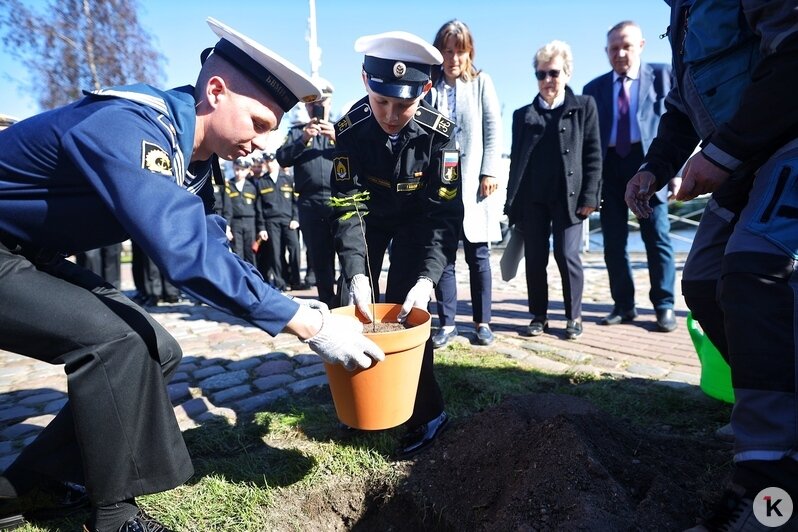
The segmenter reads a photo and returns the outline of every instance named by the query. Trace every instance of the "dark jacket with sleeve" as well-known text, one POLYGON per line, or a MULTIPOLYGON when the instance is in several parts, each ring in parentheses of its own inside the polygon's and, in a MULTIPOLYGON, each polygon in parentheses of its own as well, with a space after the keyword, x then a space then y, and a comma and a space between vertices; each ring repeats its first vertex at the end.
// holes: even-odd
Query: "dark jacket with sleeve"
POLYGON ((798 82, 798 31, 795 2, 770 2, 762 0, 671 0, 671 18, 668 34, 673 54, 674 86, 666 101, 667 112, 663 116, 655 139, 641 168, 655 173, 658 186, 668 182, 691 155, 700 140, 703 154, 719 166, 741 175, 749 174, 785 143, 798 137, 798 105, 772 105, 767 102, 788 102, 794 100, 794 88, 798 82))
MULTIPOLYGON (((390 139, 374 118, 367 97, 354 105, 349 113, 336 124, 337 146, 331 181, 334 198, 342 199, 367 190, 371 199, 357 203, 368 232, 372 231, 385 233, 400 230, 413 239, 424 251, 422 256, 416 258, 418 276, 427 277, 437 284, 445 264, 454 260, 463 218, 459 158, 459 153, 453 136, 454 124, 425 102, 421 101, 415 117, 400 131, 397 152, 392 152, 390 139)), ((364 245, 359 222, 353 205, 334 207, 334 226, 337 250, 347 279, 357 274, 367 274, 364 245)))
MULTIPOLYGON (((558 128, 560 135, 560 154, 562 158, 568 213, 574 225, 582 220, 575 214, 578 207, 591 206, 597 209, 600 204, 602 159, 597 110, 593 97, 574 95, 571 89, 567 87, 562 113, 558 128)), ((530 155, 543 135, 545 124, 544 120, 537 111, 533 102, 513 112, 512 138, 509 177, 505 213, 509 216, 511 225, 519 219, 517 209, 523 204, 523 200, 515 202, 522 180, 527 172, 530 155)))
POLYGON ((284 143, 276 152, 276 158, 281 167, 293 167, 294 181, 294 189, 300 201, 311 199, 326 201, 331 196, 329 178, 332 167, 332 159, 336 146, 334 141, 322 135, 311 138, 307 143, 302 140, 304 124, 291 128, 284 143))

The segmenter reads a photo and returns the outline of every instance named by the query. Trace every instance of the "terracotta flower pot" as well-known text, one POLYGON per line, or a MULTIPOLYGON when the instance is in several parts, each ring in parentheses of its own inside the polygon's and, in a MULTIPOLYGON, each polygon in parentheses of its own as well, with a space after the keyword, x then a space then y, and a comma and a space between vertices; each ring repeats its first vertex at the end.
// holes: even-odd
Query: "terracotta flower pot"
MULTIPOLYGON (((356 314, 354 306, 332 309, 332 313, 355 316, 364 324, 364 334, 378 345, 385 352, 386 360, 374 364, 369 368, 349 372, 339 365, 325 364, 330 388, 339 420, 348 426, 364 430, 380 430, 397 426, 409 419, 413 411, 425 344, 430 337, 431 319, 429 312, 413 307, 406 320, 412 327, 397 331, 372 333, 360 313, 356 314)), ((372 310, 376 322, 395 322, 401 308, 400 304, 378 303, 372 310)))

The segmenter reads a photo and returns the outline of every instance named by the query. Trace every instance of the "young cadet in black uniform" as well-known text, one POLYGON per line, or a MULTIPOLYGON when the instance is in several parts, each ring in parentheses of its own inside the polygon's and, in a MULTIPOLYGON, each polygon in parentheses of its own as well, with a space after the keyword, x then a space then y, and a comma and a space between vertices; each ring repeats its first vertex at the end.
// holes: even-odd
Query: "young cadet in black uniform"
POLYGON ((267 153, 263 155, 266 163, 267 172, 255 181, 258 191, 258 214, 257 218, 258 236, 261 240, 260 248, 265 250, 266 263, 262 266, 260 260, 261 252, 259 248, 259 269, 266 279, 265 271, 271 270, 273 286, 279 290, 300 287, 300 252, 298 231, 299 227, 297 204, 294 192, 294 182, 292 177, 282 171, 273 153, 267 153), (286 252, 289 257, 286 262, 286 252))
POLYGON ((232 242, 232 248, 235 253, 251 264, 256 265, 255 254, 252 246, 255 242, 257 189, 250 177, 251 173, 251 162, 245 158, 241 157, 234 161, 234 178, 228 182, 225 189, 226 199, 226 217, 230 225, 233 237, 232 242))
MULTIPOLYGON (((368 96, 356 103, 347 115, 336 124, 337 146, 331 179, 334 199, 342 199, 367 190, 371 197, 358 206, 365 224, 370 266, 366 264, 365 248, 357 215, 352 217, 353 206, 336 207, 334 217, 336 244, 345 277, 350 283, 350 299, 365 315, 370 317, 371 290, 368 275, 372 275, 376 291, 385 253, 390 243, 391 251, 385 302, 401 303, 400 322, 414 306, 426 309, 434 286, 448 261, 454 260, 463 213, 459 174, 459 156, 453 135, 455 125, 422 100, 431 87, 431 67, 443 63, 440 52, 417 36, 404 32, 390 32, 359 38, 354 50, 365 53, 362 75, 368 96)), ((441 393, 433 373, 433 346, 429 339, 426 344, 414 411, 407 423, 408 432, 401 445, 400 455, 408 455, 424 448, 432 442, 448 421, 441 393)))
POLYGON ((298 101, 319 99, 320 91, 309 77, 268 49, 211 18, 207 22, 221 39, 205 53, 196 85, 164 90, 142 84, 96 91, 71 104, 17 122, 0 135, 0 349, 63 367, 68 381, 68 403, 0 476, 0 498, 14 498, 51 479, 84 484, 94 509, 86 528, 92 532, 168 532, 138 508, 134 497, 179 487, 194 472, 166 387, 183 356, 179 343, 148 313, 90 271, 66 260, 65 256, 132 238, 178 288, 200 301, 237 316, 273 335, 283 331, 299 336, 326 361, 354 369, 385 358, 381 350, 361 334, 362 326, 357 320, 324 312, 317 302, 293 300, 267 286, 256 269, 229 251, 223 219, 212 213, 211 171, 219 156, 229 161, 266 146, 269 133, 298 101))

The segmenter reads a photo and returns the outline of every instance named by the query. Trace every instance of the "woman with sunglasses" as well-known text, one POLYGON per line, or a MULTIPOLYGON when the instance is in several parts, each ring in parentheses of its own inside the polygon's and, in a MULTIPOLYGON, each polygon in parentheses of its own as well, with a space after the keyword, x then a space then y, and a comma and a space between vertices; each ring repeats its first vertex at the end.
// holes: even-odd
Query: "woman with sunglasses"
POLYGON ((549 238, 553 235, 554 257, 561 275, 566 321, 565 336, 574 340, 582 334, 582 297, 584 280, 580 254, 582 239, 582 221, 599 208, 601 181, 601 150, 597 110, 593 97, 575 95, 567 84, 572 74, 573 62, 570 46, 562 41, 552 41, 535 52, 534 64, 538 93, 531 103, 515 111, 513 117, 509 180, 505 210, 511 224, 523 231, 529 308, 532 318, 525 331, 528 336, 537 336, 548 330, 548 293, 547 268, 549 257, 549 238))

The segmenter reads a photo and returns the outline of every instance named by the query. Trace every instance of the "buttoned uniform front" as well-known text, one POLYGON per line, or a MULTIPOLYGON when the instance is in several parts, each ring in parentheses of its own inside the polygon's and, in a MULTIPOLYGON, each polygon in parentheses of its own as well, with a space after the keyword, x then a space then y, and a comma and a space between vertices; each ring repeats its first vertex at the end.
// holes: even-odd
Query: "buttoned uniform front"
MULTIPOLYGON (((421 101, 415 117, 399 133, 395 148, 372 114, 366 97, 353 106, 351 111, 336 124, 337 146, 331 178, 333 198, 345 198, 367 190, 371 198, 359 204, 365 229, 374 290, 379 290, 379 278, 386 250, 391 247, 385 301, 402 304, 419 277, 426 277, 436 284, 447 261, 454 260, 463 214, 459 160, 459 156, 453 136, 454 123, 442 116, 425 102, 421 101)), ((354 206, 335 208, 334 224, 337 250, 346 280, 358 274, 369 275, 358 215, 352 215, 354 206)), ((432 342, 426 343, 415 407, 407 426, 418 426, 439 416, 443 410, 443 400, 433 373, 432 342)))
POLYGON ((277 160, 281 167, 292 167, 294 176, 294 190, 297 195, 298 219, 315 275, 318 298, 332 307, 338 306, 335 296, 335 258, 334 235, 332 227, 332 207, 328 204, 331 196, 330 181, 333 155, 336 147, 334 141, 323 135, 314 136, 307 142, 303 141, 303 124, 291 128, 283 144, 276 152, 277 160))
POLYGON ((257 231, 266 231, 270 239, 260 244, 268 249, 266 268, 259 267, 262 274, 271 268, 274 288, 281 289, 299 285, 300 273, 300 255, 298 229, 291 229, 290 222, 298 220, 298 212, 294 189, 294 182, 292 176, 280 171, 274 180, 268 172, 255 181, 258 190, 257 213, 256 219, 257 231), (286 262, 286 252, 289 257, 286 262))
POLYGON ((232 250, 251 264, 256 265, 255 255, 252 246, 256 239, 256 205, 258 201, 258 189, 252 179, 248 177, 243 179, 240 191, 238 184, 235 179, 227 181, 225 191, 226 198, 225 207, 225 215, 233 233, 232 250))
MULTIPOLYGON (((614 103, 618 89, 613 70, 586 84, 583 93, 594 98, 597 106, 603 159, 602 172, 602 204, 600 212, 602 231, 604 238, 604 253, 615 311, 620 315, 635 311, 635 291, 627 249, 628 233, 628 208, 624 200, 626 184, 636 172, 656 133, 660 118, 665 111, 665 99, 671 88, 671 69, 669 65, 654 63, 641 63, 636 84, 636 112, 633 118, 639 135, 639 143, 634 143, 632 152, 627 157, 618 157, 610 143, 615 122, 614 103)), ((670 226, 668 215, 668 186, 663 186, 651 199, 652 215, 648 218, 639 220, 640 232, 646 251, 650 282, 649 296, 655 310, 672 309, 674 305, 675 264, 672 244, 669 234, 670 226)))
POLYGON ((209 161, 186 165, 193 151, 196 103, 191 86, 163 92, 143 84, 88 94, 80 101, 21 121, 0 134, 0 298, 0 348, 48 362, 64 364, 68 382, 68 403, 4 473, 6 477, 30 483, 39 475, 85 483, 94 504, 108 504, 175 487, 192 475, 192 467, 165 386, 183 356, 177 342, 155 320, 116 290, 106 287, 100 278, 62 258, 66 255, 132 238, 173 282, 192 297, 240 317, 276 336, 298 311, 299 305, 268 287, 253 267, 228 250, 223 219, 211 213, 212 204, 209 161))

